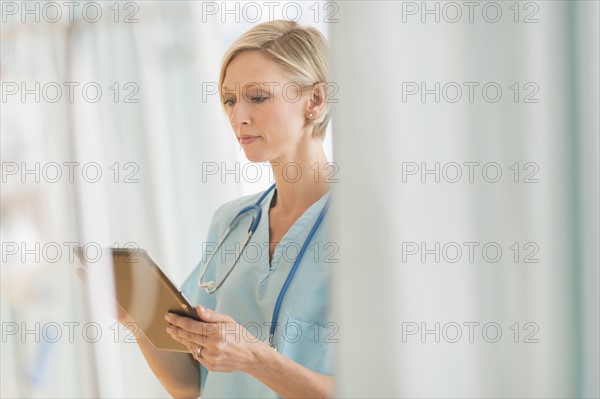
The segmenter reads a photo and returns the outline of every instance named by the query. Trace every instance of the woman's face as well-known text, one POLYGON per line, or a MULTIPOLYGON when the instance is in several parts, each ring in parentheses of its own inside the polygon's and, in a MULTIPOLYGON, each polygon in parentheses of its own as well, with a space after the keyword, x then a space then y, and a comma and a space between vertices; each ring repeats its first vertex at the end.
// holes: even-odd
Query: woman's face
POLYGON ((309 101, 308 90, 301 91, 299 84, 290 80, 278 64, 257 51, 245 51, 236 56, 227 67, 222 89, 223 99, 232 128, 248 159, 254 162, 288 162, 298 157, 297 152, 306 147, 307 140, 313 139, 310 131, 305 125, 309 101))

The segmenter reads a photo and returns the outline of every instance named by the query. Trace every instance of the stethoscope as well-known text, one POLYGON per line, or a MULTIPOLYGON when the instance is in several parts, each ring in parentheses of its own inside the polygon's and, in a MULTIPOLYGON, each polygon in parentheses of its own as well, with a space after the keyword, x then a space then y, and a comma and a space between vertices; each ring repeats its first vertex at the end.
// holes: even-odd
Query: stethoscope
MULTIPOLYGON (((261 203, 276 186, 274 183, 266 192, 262 194, 255 204, 243 208, 234 218, 217 244, 216 248, 209 256, 200 273, 199 282, 199 287, 204 288, 208 294, 212 294, 219 289, 235 267, 245 248, 251 237, 257 229, 262 213, 261 203), (204 276, 212 259, 232 231, 247 214, 253 218, 240 251, 223 277, 217 284, 213 281, 203 282, 204 276)), ((316 221, 302 246, 278 296, 271 322, 269 334, 269 344, 273 349, 277 349, 276 345, 273 340, 276 329, 276 324, 283 299, 301 260, 308 247, 311 240, 322 221, 327 211, 329 204, 329 198, 328 198, 316 221)))

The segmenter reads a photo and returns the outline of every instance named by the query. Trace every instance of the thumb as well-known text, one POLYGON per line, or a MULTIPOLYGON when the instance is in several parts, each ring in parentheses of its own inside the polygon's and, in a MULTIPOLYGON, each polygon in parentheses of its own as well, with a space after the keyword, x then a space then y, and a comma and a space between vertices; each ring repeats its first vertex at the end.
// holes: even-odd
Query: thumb
POLYGON ((197 305, 195 309, 200 319, 203 321, 212 323, 233 321, 232 318, 227 315, 220 313, 214 311, 200 305, 197 305))

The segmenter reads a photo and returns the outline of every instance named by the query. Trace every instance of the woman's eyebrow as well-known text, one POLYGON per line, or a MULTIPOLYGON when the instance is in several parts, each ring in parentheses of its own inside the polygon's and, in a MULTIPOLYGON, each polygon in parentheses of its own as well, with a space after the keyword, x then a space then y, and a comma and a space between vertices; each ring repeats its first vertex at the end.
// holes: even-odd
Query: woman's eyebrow
POLYGON ((228 89, 224 82, 222 86, 222 91, 227 92, 236 92, 240 90, 240 88, 246 88, 247 91, 250 88, 256 87, 268 89, 282 84, 278 82, 266 81, 251 81, 244 84, 245 85, 241 85, 237 81, 234 89, 228 89))

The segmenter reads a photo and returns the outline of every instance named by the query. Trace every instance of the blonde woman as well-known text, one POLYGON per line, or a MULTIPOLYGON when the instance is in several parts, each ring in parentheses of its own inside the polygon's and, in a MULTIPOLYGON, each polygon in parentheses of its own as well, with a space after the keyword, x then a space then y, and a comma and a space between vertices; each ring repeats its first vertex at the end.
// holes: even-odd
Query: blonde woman
POLYGON ((235 41, 224 56, 219 83, 223 105, 235 135, 249 161, 270 163, 275 183, 269 190, 232 201, 218 209, 210 226, 204 259, 193 271, 181 289, 196 307, 201 322, 169 313, 167 330, 173 338, 187 346, 189 353, 158 352, 144 337, 138 337, 140 347, 152 369, 169 393, 175 397, 331 397, 333 388, 332 358, 336 327, 329 318, 329 278, 333 243, 328 241, 329 218, 327 211, 330 194, 326 176, 330 171, 322 142, 330 116, 327 100, 328 57, 325 39, 316 29, 303 27, 290 21, 275 21, 257 25, 235 41))

